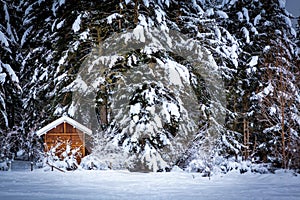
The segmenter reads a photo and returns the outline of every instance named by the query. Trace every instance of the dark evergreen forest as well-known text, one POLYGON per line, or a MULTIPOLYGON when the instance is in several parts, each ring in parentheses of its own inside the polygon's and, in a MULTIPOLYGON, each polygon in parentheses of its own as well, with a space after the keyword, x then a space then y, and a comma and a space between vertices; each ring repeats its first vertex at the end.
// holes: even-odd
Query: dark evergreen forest
POLYGON ((94 134, 93 155, 101 160, 108 160, 115 168, 125 167, 135 171, 157 171, 169 169, 176 165, 184 169, 201 172, 207 169, 217 168, 225 172, 233 168, 232 163, 246 163, 248 167, 262 165, 271 170, 275 168, 300 169, 300 98, 299 49, 300 21, 299 16, 293 16, 286 10, 284 1, 278 0, 190 0, 186 1, 162 0, 0 0, 0 153, 1 159, 16 157, 24 159, 32 159, 37 160, 43 157, 43 141, 34 134, 40 128, 63 115, 68 115, 92 129, 94 134), (292 27, 291 19, 298 18, 298 27, 292 27))

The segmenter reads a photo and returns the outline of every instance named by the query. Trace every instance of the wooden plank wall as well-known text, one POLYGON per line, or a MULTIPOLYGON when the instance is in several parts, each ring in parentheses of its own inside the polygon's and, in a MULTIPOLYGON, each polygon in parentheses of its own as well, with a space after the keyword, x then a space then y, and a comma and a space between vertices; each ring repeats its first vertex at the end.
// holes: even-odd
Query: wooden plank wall
POLYGON ((71 149, 81 148, 78 152, 77 158, 77 162, 80 163, 81 159, 81 157, 85 156, 85 134, 71 125, 67 123, 63 123, 49 131, 45 135, 46 151, 48 151, 58 143, 62 143, 61 144, 57 150, 56 149, 57 156, 61 157, 61 153, 63 153, 66 149, 66 145, 70 143, 71 149))

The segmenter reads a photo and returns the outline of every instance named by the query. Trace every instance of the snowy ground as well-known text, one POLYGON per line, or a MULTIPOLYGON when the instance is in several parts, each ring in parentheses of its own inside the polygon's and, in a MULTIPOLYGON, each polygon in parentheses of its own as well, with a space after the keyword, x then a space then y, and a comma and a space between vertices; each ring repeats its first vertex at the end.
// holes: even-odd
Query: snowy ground
POLYGON ((36 170, 32 171, 13 168, 11 172, 0 172, 0 200, 45 200, 62 199, 66 200, 71 199, 119 199, 170 199, 174 200, 195 199, 239 199, 253 199, 257 200, 261 199, 280 200, 284 199, 293 200, 300 200, 300 175, 296 176, 291 173, 278 172, 275 174, 240 174, 236 172, 232 172, 226 175, 213 176, 210 180, 206 177, 202 177, 198 174, 194 173, 177 172, 163 173, 132 173, 125 171, 76 171, 63 173, 56 171, 52 172, 50 171, 36 170))

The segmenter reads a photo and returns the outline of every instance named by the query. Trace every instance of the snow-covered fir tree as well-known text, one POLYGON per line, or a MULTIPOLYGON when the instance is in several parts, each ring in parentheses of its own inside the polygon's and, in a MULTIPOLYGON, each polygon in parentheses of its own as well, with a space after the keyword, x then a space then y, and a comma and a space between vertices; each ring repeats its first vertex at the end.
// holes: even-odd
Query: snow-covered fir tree
POLYGON ((18 29, 17 25, 19 21, 16 15, 18 15, 17 5, 10 2, 0 1, 0 8, 1 12, 0 16, 1 20, 0 29, 0 90, 0 140, 1 149, 0 151, 1 157, 10 157, 19 150, 24 143, 23 130, 20 125, 22 108, 21 103, 21 92, 22 92, 18 75, 19 68, 18 61, 18 44, 19 38, 17 33, 18 29))
MULTIPOLYGON (((289 140, 296 132, 292 131, 298 129, 298 113, 297 102, 299 98, 297 82, 297 74, 298 68, 296 64, 297 56, 296 52, 297 48, 293 41, 296 35, 290 20, 291 15, 285 10, 285 5, 283 1, 248 1, 229 1, 226 7, 227 12, 230 13, 230 21, 225 22, 228 30, 234 33, 239 40, 241 51, 239 55, 239 68, 235 77, 235 82, 233 85, 235 92, 231 109, 237 114, 231 124, 231 128, 243 135, 243 142, 244 146, 243 155, 245 159, 257 159, 260 161, 271 162, 267 159, 274 159, 286 167, 287 163, 295 159, 286 158, 286 151, 289 151, 292 145, 287 144, 289 140)), ((299 140, 296 137, 293 141, 299 140)))

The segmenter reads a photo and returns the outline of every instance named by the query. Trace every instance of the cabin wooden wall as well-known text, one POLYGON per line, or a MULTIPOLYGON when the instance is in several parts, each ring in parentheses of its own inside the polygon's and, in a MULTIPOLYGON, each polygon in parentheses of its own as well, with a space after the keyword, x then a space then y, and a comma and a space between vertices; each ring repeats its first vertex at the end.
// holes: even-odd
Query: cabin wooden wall
POLYGON ((48 151, 53 147, 54 147, 59 143, 60 143, 59 147, 56 150, 56 155, 62 159, 63 159, 62 155, 61 154, 66 150, 66 146, 68 143, 71 147, 71 150, 79 148, 80 149, 77 154, 76 157, 78 163, 80 163, 82 157, 86 155, 85 148, 85 134, 71 125, 67 123, 63 123, 52 129, 45 134, 44 139, 46 145, 44 150, 48 151))

